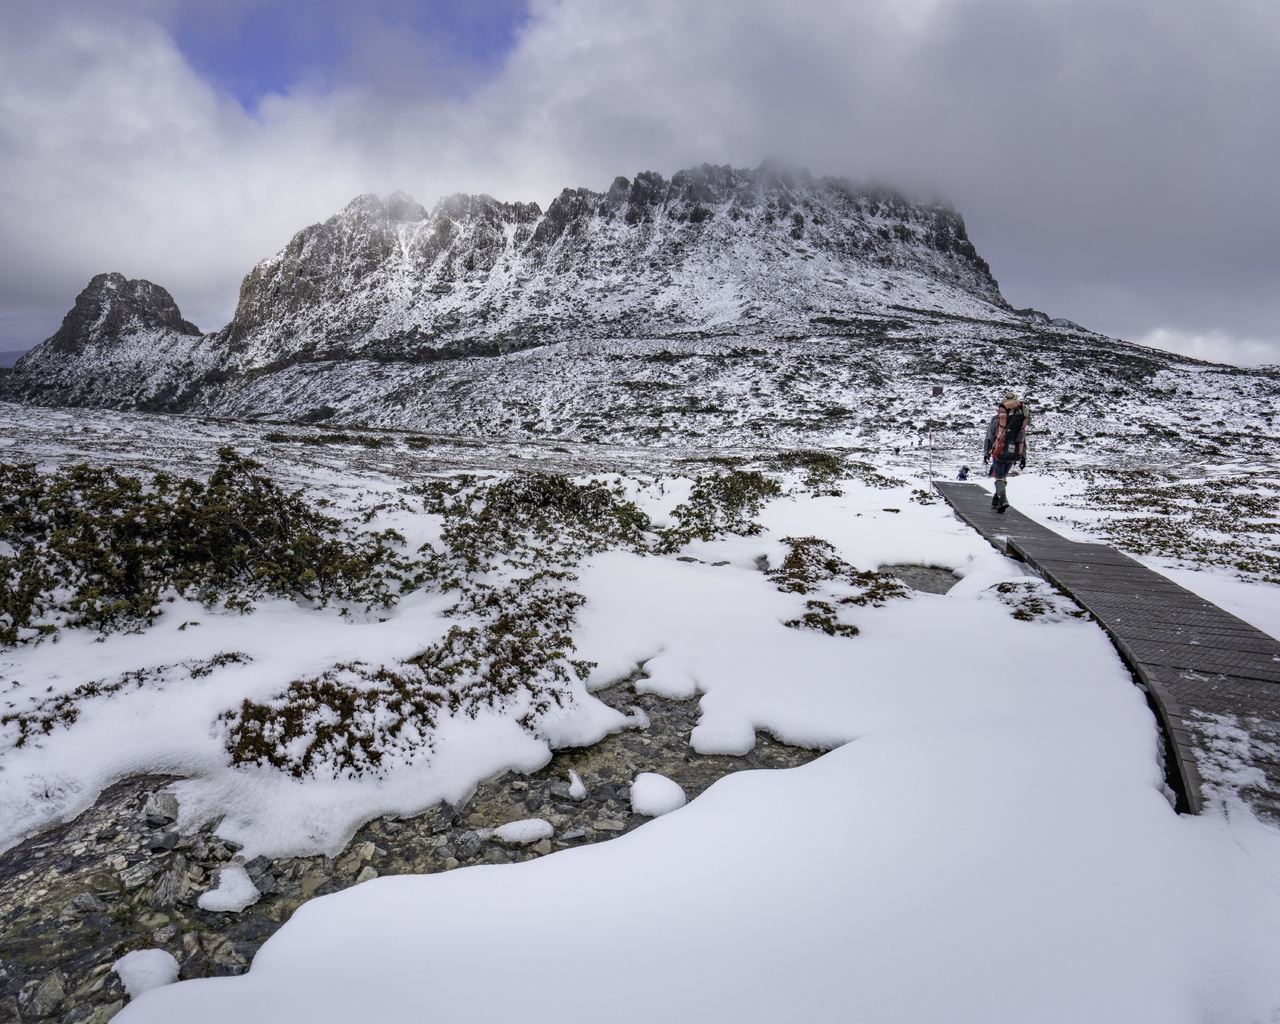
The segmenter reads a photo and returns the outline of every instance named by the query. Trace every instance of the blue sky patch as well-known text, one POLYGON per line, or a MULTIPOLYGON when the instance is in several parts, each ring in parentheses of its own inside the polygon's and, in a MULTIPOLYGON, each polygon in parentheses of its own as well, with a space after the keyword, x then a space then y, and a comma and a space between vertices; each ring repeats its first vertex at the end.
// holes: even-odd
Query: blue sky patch
POLYGON ((264 96, 300 88, 323 93, 345 85, 361 85, 394 92, 445 95, 464 93, 501 67, 528 15, 525 0, 232 0, 215 6, 193 0, 175 9, 166 24, 187 60, 201 75, 252 111, 264 96))

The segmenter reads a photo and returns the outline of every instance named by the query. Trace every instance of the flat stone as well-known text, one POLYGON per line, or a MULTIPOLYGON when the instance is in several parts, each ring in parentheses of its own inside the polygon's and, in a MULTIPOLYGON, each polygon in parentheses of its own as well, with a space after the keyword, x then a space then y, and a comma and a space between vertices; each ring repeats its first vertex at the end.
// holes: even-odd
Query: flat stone
POLYGON ((140 862, 120 872, 119 877, 122 884, 128 889, 134 889, 150 881, 158 872, 158 868, 148 862, 140 862))
POLYGON ((179 835, 177 832, 169 831, 159 833, 152 837, 146 844, 146 849, 153 853, 173 850, 177 846, 179 835))
POLYGON ((82 918, 90 913, 103 913, 107 911, 107 905, 93 893, 85 891, 75 896, 64 906, 60 915, 62 920, 74 920, 82 918))
POLYGON ((58 1009, 66 995, 65 978, 61 971, 55 970, 46 976, 37 988, 30 1001, 29 1006, 31 1013, 38 1017, 50 1016, 58 1009))
POLYGON ((378 871, 371 865, 366 865, 359 874, 356 879, 356 884, 360 884, 378 877, 379 875, 378 871))

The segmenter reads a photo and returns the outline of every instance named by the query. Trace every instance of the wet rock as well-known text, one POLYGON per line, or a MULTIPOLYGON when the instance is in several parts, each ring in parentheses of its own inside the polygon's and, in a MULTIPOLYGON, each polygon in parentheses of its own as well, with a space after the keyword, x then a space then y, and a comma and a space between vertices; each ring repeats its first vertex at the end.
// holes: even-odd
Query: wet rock
POLYGON ((280 892, 281 888, 271 859, 264 856, 260 856, 245 864, 245 869, 254 885, 262 895, 273 895, 280 892))
POLYGON ((108 909, 106 904, 91 892, 86 891, 75 896, 63 907, 60 917, 63 922, 83 919, 87 914, 104 912, 108 909))
POLYGON ((447 802, 443 802, 435 809, 434 818, 431 824, 431 833, 438 834, 448 831, 458 823, 458 816, 455 808, 447 802))
POLYGON ((178 819, 179 808, 178 801, 172 793, 166 792, 159 792, 151 795, 144 806, 143 813, 148 823, 154 826, 163 826, 178 819))
POLYGON ((189 980, 197 978, 203 978, 211 976, 213 964, 203 950, 197 949, 188 953, 180 959, 179 980, 189 980))
POLYGON ((256 883, 258 876, 270 871, 272 867, 272 863, 271 859, 261 855, 244 864, 246 871, 256 883))
POLYGON ((61 971, 55 970, 47 975, 35 990, 28 1004, 28 1014, 37 1017, 51 1016, 61 1006, 66 994, 65 977, 61 971))
POLYGON ((118 873, 120 881, 127 889, 135 889, 148 883, 160 870, 150 862, 140 862, 118 873))
POLYGON ((475 857, 483 845, 483 839, 477 832, 465 831, 454 837, 452 845, 458 857, 465 860, 475 857))
POLYGON ((157 834, 147 841, 146 846, 147 850, 154 853, 173 850, 177 846, 179 835, 177 832, 170 831, 168 832, 162 832, 157 834))
POLYGON ((185 873, 175 870, 169 870, 161 874, 150 894, 149 901, 150 906, 157 910, 165 910, 172 909, 186 894, 188 888, 185 873))

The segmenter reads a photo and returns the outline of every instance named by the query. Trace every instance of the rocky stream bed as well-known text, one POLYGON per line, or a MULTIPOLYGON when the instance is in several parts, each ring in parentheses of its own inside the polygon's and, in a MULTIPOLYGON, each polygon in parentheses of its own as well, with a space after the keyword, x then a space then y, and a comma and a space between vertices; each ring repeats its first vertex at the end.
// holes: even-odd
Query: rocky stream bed
POLYGON ((111 965, 131 950, 159 948, 177 958, 181 979, 235 975, 247 971, 256 951, 305 901, 386 874, 429 873, 466 865, 511 863, 626 834, 647 819, 631 810, 628 784, 642 771, 656 772, 677 781, 691 799, 727 773, 744 769, 793 767, 813 759, 819 752, 788 746, 763 733, 746 756, 700 755, 687 744, 698 715, 698 702, 636 693, 628 682, 598 692, 602 700, 630 713, 636 726, 589 747, 559 751, 543 769, 530 775, 508 774, 483 784, 463 806, 440 805, 412 819, 377 818, 365 823, 338 857, 242 858, 236 844, 215 836, 216 821, 189 835, 174 830, 178 802, 166 789, 172 777, 135 776, 106 789, 94 807, 72 821, 22 843, 0 857, 0 1021, 104 1022, 114 1016, 129 999, 111 965), (211 912, 197 907, 198 897, 216 886, 222 868, 242 863, 262 898, 240 912, 211 912), (529 843, 505 843, 488 832, 506 822, 539 817, 553 826, 553 836, 529 843), (571 770, 580 777, 585 793, 571 792, 571 770))
MULTIPOLYGON (((91 810, 0 855, 0 1022, 102 1024, 121 1010, 130 999, 112 965, 131 950, 162 949, 177 959, 180 979, 239 975, 247 971, 257 950, 306 901, 386 874, 424 874, 468 865, 513 863, 624 835, 648 819, 631 808, 629 785, 641 772, 655 772, 676 781, 691 800, 726 774, 741 770, 797 767, 822 753, 782 743, 761 732, 752 751, 740 756, 699 754, 688 743, 699 714, 699 699, 675 700, 636 691, 637 675, 597 692, 598 698, 629 715, 630 727, 589 747, 558 750, 543 769, 528 775, 509 773, 482 784, 462 806, 439 805, 413 818, 381 817, 364 823, 339 855, 244 859, 235 843, 216 836, 217 820, 190 834, 175 830, 179 810, 169 776, 134 776, 107 788, 91 810), (228 865, 242 865, 261 897, 238 913, 201 910, 198 899, 218 885, 220 874, 228 865), (492 831, 505 823, 540 818, 551 826, 551 836, 530 842, 505 842, 492 831)), ((956 581, 948 570, 927 566, 883 566, 914 589, 943 593, 956 581)))

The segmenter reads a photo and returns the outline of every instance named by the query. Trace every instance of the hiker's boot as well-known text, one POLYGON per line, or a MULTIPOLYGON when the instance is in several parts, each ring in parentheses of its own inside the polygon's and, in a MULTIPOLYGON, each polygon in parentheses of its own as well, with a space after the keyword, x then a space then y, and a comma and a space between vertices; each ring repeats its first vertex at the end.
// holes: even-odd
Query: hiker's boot
POLYGON ((998 493, 992 496, 991 506, 993 510, 1000 511, 1001 497, 998 493))
POLYGON ((1010 506, 1007 498, 1003 496, 999 496, 997 509, 997 512, 1002 514, 1005 513, 1010 506))

